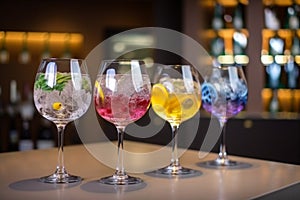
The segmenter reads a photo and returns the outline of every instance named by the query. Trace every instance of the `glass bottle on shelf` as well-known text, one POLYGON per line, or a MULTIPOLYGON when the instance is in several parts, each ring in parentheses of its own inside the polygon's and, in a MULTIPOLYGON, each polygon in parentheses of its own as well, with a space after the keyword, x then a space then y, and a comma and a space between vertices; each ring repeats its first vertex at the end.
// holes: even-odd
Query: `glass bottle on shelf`
POLYGON ((19 133, 17 129, 16 123, 16 119, 14 118, 10 118, 10 126, 9 131, 8 135, 9 134, 8 151, 18 151, 19 149, 19 133))
POLYGON ((275 12, 274 5, 270 5, 264 9, 265 27, 270 30, 272 30, 275 34, 269 39, 268 52, 271 57, 272 55, 272 62, 266 66, 266 72, 268 76, 268 84, 269 86, 272 90, 272 97, 271 101, 269 105, 269 111, 274 113, 279 111, 278 91, 277 93, 277 91, 280 85, 280 79, 282 71, 281 69, 281 65, 277 62, 276 61, 276 56, 279 55, 283 55, 285 43, 283 39, 278 35, 278 31, 280 27, 280 21, 277 16, 277 13, 275 12))
POLYGON ((287 15, 286 19, 286 23, 287 29, 295 30, 299 29, 299 19, 300 5, 297 5, 294 1, 292 5, 287 7, 287 10, 286 15, 287 15))
POLYGON ((0 85, 0 118, 2 118, 5 112, 4 109, 4 107, 2 99, 2 88, 0 85))
POLYGON ((244 27, 243 4, 239 2, 235 8, 234 12, 233 23, 234 31, 232 39, 233 45, 233 53, 235 57, 235 61, 237 65, 243 65, 248 64, 249 60, 248 56, 246 54, 246 48, 248 43, 248 39, 246 35, 242 30, 244 27))
POLYGON ((295 61, 295 57, 299 55, 300 55, 300 44, 299 38, 297 34, 297 30, 299 29, 299 11, 300 7, 294 3, 295 4, 293 4, 287 8, 287 24, 286 22, 287 26, 286 28, 291 31, 291 46, 289 50, 287 51, 288 53, 287 58, 287 62, 285 66, 285 70, 287 75, 287 86, 291 91, 290 97, 291 101, 291 110, 289 111, 296 111, 295 107, 297 107, 295 104, 295 89, 297 88, 299 73, 299 67, 295 61))
POLYGON ((245 55, 245 49, 247 45, 247 38, 245 34, 241 31, 244 27, 243 12, 243 5, 240 3, 238 3, 235 9, 234 13, 233 22, 233 26, 235 30, 233 36, 233 49, 234 55, 245 55))
POLYGON ((212 21, 212 29, 215 30, 219 30, 223 28, 224 28, 224 23, 225 25, 223 15, 224 14, 223 7, 221 4, 216 1, 215 3, 214 10, 214 15, 212 21))
MULTIPOLYGON (((6 129, 3 124, 7 122, 6 121, 4 105, 2 97, 2 88, 0 84, 0 138, 3 138, 3 134, 7 132, 6 129)), ((1 139, 0 142, 0 152, 4 152, 5 150, 6 141, 5 141, 1 139)))
POLYGON ((6 32, 2 31, 4 32, 1 32, 2 38, 2 45, 0 51, 0 63, 3 64, 8 63, 9 61, 9 52, 6 47, 6 32))
POLYGON ((30 130, 30 121, 32 120, 34 113, 35 110, 34 109, 33 103, 32 94, 31 90, 28 84, 25 84, 23 94, 24 94, 24 98, 23 102, 19 105, 21 120, 22 118, 22 130, 20 135, 19 148, 20 151, 29 150, 30 150, 34 148, 34 145, 32 137, 30 130))
POLYGON ((213 30, 215 34, 215 36, 211 41, 210 47, 211 51, 212 52, 210 52, 213 57, 216 58, 220 55, 226 54, 225 53, 225 45, 224 38, 220 37, 219 31, 224 28, 223 9, 222 5, 216 1, 215 4, 214 11, 214 15, 211 24, 213 30))
POLYGON ((19 63, 24 64, 28 64, 31 60, 31 55, 29 51, 27 41, 28 43, 28 33, 26 33, 28 32, 24 33, 23 38, 23 46, 18 58, 19 59, 19 63))
POLYGON ((8 151, 18 151, 19 134, 17 126, 18 105, 18 101, 19 97, 17 89, 17 84, 16 80, 11 80, 10 83, 10 101, 7 107, 7 112, 9 116, 9 122, 8 141, 8 151))
POLYGON ((21 151, 32 150, 34 147, 33 141, 31 135, 29 127, 29 122, 27 121, 23 121, 22 124, 22 131, 20 135, 19 147, 19 151, 21 151))
POLYGON ((40 124, 41 124, 40 128, 38 132, 38 136, 36 145, 37 149, 46 149, 51 148, 55 146, 54 134, 51 128, 51 122, 43 118, 41 118, 41 120, 40 124))
POLYGON ((269 108, 270 112, 278 112, 279 110, 278 90, 280 86, 280 80, 282 71, 281 66, 277 61, 276 63, 276 56, 281 55, 283 54, 284 50, 284 40, 278 36, 277 32, 276 30, 275 36, 269 39, 269 54, 273 57, 273 61, 270 65, 266 66, 266 71, 268 75, 269 83, 268 81, 269 86, 272 90, 273 95, 270 104, 269 108))

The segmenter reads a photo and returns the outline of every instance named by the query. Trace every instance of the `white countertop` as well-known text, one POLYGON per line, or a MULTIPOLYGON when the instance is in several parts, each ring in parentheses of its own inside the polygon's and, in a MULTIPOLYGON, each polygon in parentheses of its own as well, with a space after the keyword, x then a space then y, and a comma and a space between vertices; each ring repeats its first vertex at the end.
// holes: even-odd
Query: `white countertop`
MULTIPOLYGON (((11 199, 100 199, 166 199, 231 199, 250 199, 287 187, 300 181, 300 166, 296 165, 273 162, 232 156, 230 158, 240 161, 250 163, 251 167, 243 169, 209 169, 198 166, 200 162, 216 158, 216 154, 211 153, 200 161, 198 155, 198 151, 189 150, 182 155, 181 162, 183 166, 192 168, 203 172, 200 176, 185 178, 168 178, 154 177, 143 173, 133 174, 145 180, 143 184, 128 186, 109 186, 98 183, 98 179, 112 174, 114 170, 104 165, 92 156, 83 145, 65 146, 65 165, 68 172, 83 177, 83 181, 75 184, 52 184, 42 183, 38 181, 39 177, 47 175, 53 172, 57 161, 57 149, 37 150, 22 152, 0 153, 0 199, 11 199)), ((155 150, 161 146, 149 144, 132 142, 125 141, 125 148, 130 149, 130 148, 147 150, 155 150)))

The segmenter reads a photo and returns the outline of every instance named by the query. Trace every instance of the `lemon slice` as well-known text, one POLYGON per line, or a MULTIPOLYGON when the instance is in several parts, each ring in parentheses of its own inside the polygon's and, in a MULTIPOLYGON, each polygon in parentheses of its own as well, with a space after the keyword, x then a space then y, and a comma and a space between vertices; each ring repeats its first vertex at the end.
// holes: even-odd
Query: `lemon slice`
POLYGON ((55 102, 52 104, 52 108, 55 110, 60 110, 62 106, 63 105, 59 102, 55 102))
POLYGON ((151 100, 152 104, 164 106, 168 98, 169 94, 167 90, 164 86, 163 84, 158 83, 154 85, 153 85, 152 89, 151 100))
POLYGON ((102 89, 98 81, 96 79, 95 83, 95 87, 97 91, 96 91, 98 94, 100 98, 100 101, 103 101, 104 99, 104 94, 102 89))
POLYGON ((168 100, 168 112, 171 113, 181 113, 181 106, 180 99, 178 95, 172 94, 168 100))
POLYGON ((168 100, 169 94, 166 88, 165 88, 163 84, 158 83, 154 85, 153 84, 151 96, 151 101, 153 109, 157 112, 164 112, 167 100, 168 100))

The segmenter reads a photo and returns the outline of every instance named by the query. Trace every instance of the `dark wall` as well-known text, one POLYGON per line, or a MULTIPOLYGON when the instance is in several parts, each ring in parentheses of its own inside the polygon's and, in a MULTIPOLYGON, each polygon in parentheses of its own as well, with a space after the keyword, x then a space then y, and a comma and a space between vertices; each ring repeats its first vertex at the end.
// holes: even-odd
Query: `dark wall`
MULTIPOLYGON (((84 38, 82 49, 79 54, 75 55, 77 57, 84 57, 97 45, 103 40, 105 30, 114 27, 130 28, 134 27, 153 26, 153 3, 149 0, 129 0, 125 1, 117 0, 94 1, 90 0, 80 1, 63 1, 55 0, 37 1, 39 0, 23 1, 11 0, 11 1, 1 1, 0 23, 1 31, 22 31, 45 32, 71 32, 83 34, 84 38)), ((17 58, 18 54, 21 49, 10 49, 10 62, 7 64, 0 64, 0 84, 2 88, 2 97, 4 101, 8 101, 8 84, 11 79, 16 79, 21 90, 24 82, 32 83, 35 71, 39 63, 39 55, 32 55, 33 58, 30 64, 23 65, 18 63, 17 58)))
MULTIPOLYGON (((166 0, 162 1, 150 0, 101 0, 97 1, 93 0, 66 1, 56 0, 34 0, 26 1, 11 0, 0 2, 0 31, 42 32, 76 33, 80 33, 84 36, 84 41, 81 49, 72 56, 82 58, 86 57, 90 51, 103 41, 107 35, 104 35, 110 30, 123 30, 140 27, 151 27, 155 26, 173 29, 179 31, 182 29, 182 0, 166 0)), ((20 64, 17 59, 22 47, 14 48, 6 44, 10 54, 10 61, 6 64, 0 64, 0 86, 2 90, 0 100, 4 103, 4 109, 9 102, 9 85, 11 80, 16 80, 22 99, 24 98, 22 93, 23 87, 27 84, 32 89, 36 71, 40 61, 40 53, 33 47, 29 45, 32 58, 28 64, 20 64)), ((6 142, 8 139, 9 119, 2 118, 0 121, 0 131, 1 151, 5 151, 7 146, 6 142)), ((168 57, 163 60, 162 57, 157 57, 161 62, 168 60, 177 61, 172 57, 168 57)), ((40 116, 37 112, 35 124, 39 123, 40 116)), ((71 136, 67 132, 66 137, 75 137, 76 133, 71 136)), ((58 55, 58 52, 50 52, 54 55, 58 55)), ((71 132, 75 130, 70 126, 71 132)), ((18 127, 21 127, 20 122, 18 127)))

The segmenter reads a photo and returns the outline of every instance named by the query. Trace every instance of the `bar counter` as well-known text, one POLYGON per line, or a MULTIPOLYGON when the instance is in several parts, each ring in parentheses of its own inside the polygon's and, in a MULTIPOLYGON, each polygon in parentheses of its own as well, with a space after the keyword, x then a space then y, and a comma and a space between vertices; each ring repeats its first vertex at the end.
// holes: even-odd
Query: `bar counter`
MULTIPOLYGON (((80 183, 66 184, 50 184, 39 182, 38 178, 49 174, 53 172, 57 161, 57 149, 37 150, 18 152, 4 153, 0 154, 0 198, 5 200, 12 199, 86 199, 128 199, 132 200, 137 199, 212 199, 254 199, 256 198, 267 199, 269 194, 275 194, 285 188, 289 188, 299 184, 300 180, 300 166, 296 165, 242 157, 230 156, 234 160, 245 162, 251 164, 250 167, 242 169, 211 169, 202 167, 198 164, 206 160, 216 159, 216 154, 210 153, 204 158, 200 160, 198 156, 199 151, 189 150, 184 153, 180 161, 183 166, 192 168, 201 171, 202 175, 186 178, 168 178, 151 176, 146 173, 132 174, 145 180, 142 184, 125 186, 111 186, 100 184, 97 180, 102 177, 110 175, 115 171, 104 165, 92 156, 86 148, 82 145, 65 146, 65 166, 69 173, 81 176, 84 180, 80 183)), ((125 141, 125 149, 130 150, 131 148, 151 151, 162 147, 157 145, 135 142, 125 141)))

